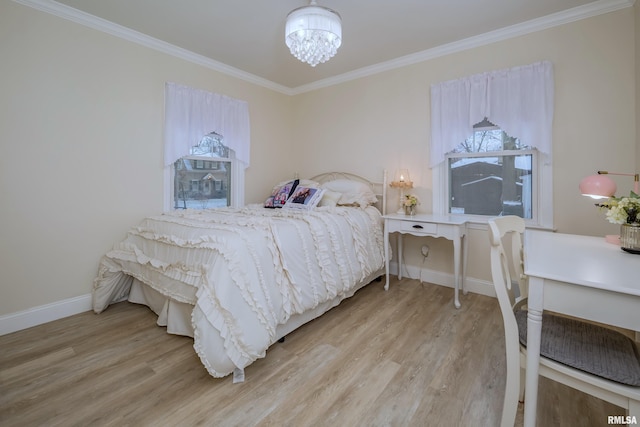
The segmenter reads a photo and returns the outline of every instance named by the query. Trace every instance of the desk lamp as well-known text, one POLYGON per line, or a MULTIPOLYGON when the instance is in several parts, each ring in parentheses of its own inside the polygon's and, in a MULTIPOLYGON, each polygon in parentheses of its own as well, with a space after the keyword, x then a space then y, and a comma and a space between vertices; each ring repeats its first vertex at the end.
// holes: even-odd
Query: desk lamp
POLYGON ((596 175, 587 176, 581 180, 579 187, 582 195, 588 196, 595 199, 608 198, 614 196, 617 189, 615 182, 605 175, 611 175, 630 176, 634 177, 634 193, 639 194, 639 174, 609 172, 607 171, 598 171, 596 175))
MULTIPOLYGON (((597 175, 588 176, 582 179, 579 185, 581 194, 596 199, 600 199, 613 197, 617 189, 615 182, 605 175, 611 175, 630 176, 634 177, 634 193, 639 194, 639 174, 610 172, 606 171, 597 171, 597 175)), ((605 235, 605 240, 610 243, 620 245, 620 235, 605 235)))
POLYGON ((399 214, 404 214, 404 190, 413 188, 413 183, 410 179, 410 177, 408 169, 399 169, 396 173, 396 180, 391 182, 390 185, 393 188, 399 188, 400 190, 399 210, 396 212, 399 214))

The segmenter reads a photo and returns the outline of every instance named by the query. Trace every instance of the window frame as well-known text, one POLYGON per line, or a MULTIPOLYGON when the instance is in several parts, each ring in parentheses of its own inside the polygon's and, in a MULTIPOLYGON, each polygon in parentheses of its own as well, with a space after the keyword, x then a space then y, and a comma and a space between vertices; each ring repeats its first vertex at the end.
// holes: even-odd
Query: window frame
MULTIPOLYGON (((190 155, 186 155, 180 158, 186 158, 200 160, 222 162, 229 161, 231 168, 230 178, 231 180, 230 199, 229 207, 238 208, 244 206, 244 167, 236 158, 235 151, 227 146, 229 150, 229 157, 225 158, 214 156, 190 155)), ((164 212, 171 212, 177 209, 173 207, 174 191, 174 187, 175 171, 174 164, 172 164, 164 167, 164 212)))
POLYGON ((476 156, 477 153, 449 153, 445 156, 445 160, 432 168, 433 189, 432 200, 434 213, 444 215, 456 215, 468 217, 472 222, 486 223, 492 216, 450 213, 449 208, 450 188, 448 164, 451 157, 497 157, 506 153, 524 155, 533 153, 532 164, 532 219, 525 219, 525 224, 529 227, 534 228, 553 229, 553 188, 551 159, 547 156, 535 149, 527 149, 525 150, 509 150, 488 152, 484 155, 476 156))

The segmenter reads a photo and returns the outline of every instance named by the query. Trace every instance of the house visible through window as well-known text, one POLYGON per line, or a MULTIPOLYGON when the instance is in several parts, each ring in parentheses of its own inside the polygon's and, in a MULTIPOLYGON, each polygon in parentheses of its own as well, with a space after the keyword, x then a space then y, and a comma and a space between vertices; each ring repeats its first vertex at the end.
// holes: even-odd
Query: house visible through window
POLYGON ((213 132, 204 136, 197 145, 191 148, 190 155, 180 158, 174 163, 173 178, 173 209, 204 209, 231 206, 231 176, 234 152, 222 143, 223 137, 217 133, 213 132))
POLYGON ((448 187, 448 209, 450 213, 493 216, 504 215, 516 215, 526 219, 534 219, 534 211, 536 190, 534 187, 537 159, 536 151, 520 143, 517 137, 508 135, 497 126, 485 120, 475 125, 473 134, 446 156, 448 187))

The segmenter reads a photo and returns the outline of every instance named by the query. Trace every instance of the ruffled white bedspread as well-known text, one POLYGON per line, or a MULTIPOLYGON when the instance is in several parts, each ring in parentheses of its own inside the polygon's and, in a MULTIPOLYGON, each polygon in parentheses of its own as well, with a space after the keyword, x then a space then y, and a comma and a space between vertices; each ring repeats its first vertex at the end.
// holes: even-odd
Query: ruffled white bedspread
POLYGON ((226 376, 238 368, 242 369, 258 358, 264 357, 267 349, 276 339, 276 327, 287 322, 292 315, 305 312, 327 301, 352 295, 354 286, 384 266, 382 219, 377 209, 370 207, 365 209, 350 207, 322 207, 312 211, 301 211, 290 209, 266 209, 259 205, 253 205, 240 209, 222 209, 199 211, 179 211, 148 218, 130 230, 126 238, 103 257, 93 289, 93 308, 96 313, 103 311, 110 303, 127 298, 132 276, 170 298, 194 305, 192 316, 195 349, 210 374, 216 377, 226 376))

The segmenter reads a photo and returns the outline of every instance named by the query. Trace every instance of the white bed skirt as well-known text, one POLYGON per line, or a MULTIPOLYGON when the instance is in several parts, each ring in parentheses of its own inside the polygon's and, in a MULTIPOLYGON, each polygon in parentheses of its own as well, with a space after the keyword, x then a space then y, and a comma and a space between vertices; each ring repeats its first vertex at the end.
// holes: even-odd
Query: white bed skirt
MULTIPOLYGON (((167 297, 137 279, 131 277, 131 286, 128 298, 129 302, 148 306, 158 317, 157 322, 159 326, 166 327, 167 333, 192 337, 194 336, 194 330, 192 324, 192 314, 194 306, 190 304, 177 301, 167 297)), ((286 324, 277 325, 275 342, 304 324, 320 316, 339 304, 343 300, 352 296, 355 292, 385 274, 383 269, 372 274, 353 288, 352 292, 342 298, 337 298, 319 305, 315 309, 299 314, 293 315, 286 324)), ((213 345, 223 346, 222 337, 209 337, 205 340, 213 345)))

